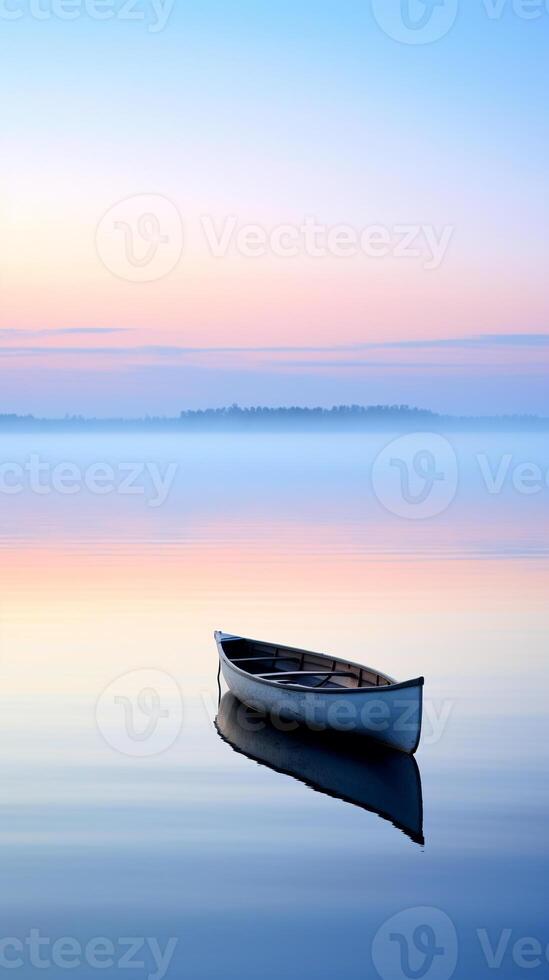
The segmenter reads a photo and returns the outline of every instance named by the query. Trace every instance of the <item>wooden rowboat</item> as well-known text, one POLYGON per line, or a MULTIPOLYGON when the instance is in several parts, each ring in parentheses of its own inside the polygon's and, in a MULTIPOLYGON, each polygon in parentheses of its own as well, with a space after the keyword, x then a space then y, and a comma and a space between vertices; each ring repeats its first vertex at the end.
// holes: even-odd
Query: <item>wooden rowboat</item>
POLYGON ((235 751, 277 772, 290 776, 317 791, 373 813, 388 821, 418 844, 424 844, 422 790, 420 773, 415 758, 366 739, 356 739, 334 732, 316 733, 302 727, 290 732, 281 731, 268 718, 253 711, 228 692, 221 698, 215 724, 219 734, 235 751))
POLYGON ((410 754, 414 754, 420 741, 424 677, 399 683, 380 671, 328 655, 251 639, 216 631, 215 635, 222 674, 230 690, 243 703, 270 716, 273 722, 302 724, 314 731, 330 730, 371 736, 384 744, 410 754))

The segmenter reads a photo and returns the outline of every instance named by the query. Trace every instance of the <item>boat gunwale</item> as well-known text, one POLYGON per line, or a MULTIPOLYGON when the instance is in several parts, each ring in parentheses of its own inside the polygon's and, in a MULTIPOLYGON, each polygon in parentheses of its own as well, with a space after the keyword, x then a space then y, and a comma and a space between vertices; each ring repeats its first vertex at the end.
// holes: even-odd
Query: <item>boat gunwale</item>
POLYGON ((385 673, 358 663, 315 651, 306 650, 281 644, 276 644, 234 634, 228 634, 216 630, 214 634, 220 658, 233 670, 243 676, 275 689, 324 695, 349 695, 381 693, 415 687, 424 687, 424 677, 420 676, 403 682, 398 682, 385 673), (389 684, 367 687, 345 688, 311 688, 304 685, 286 683, 281 689, 276 680, 270 680, 251 673, 237 666, 229 659, 222 646, 223 641, 232 639, 255 643, 267 646, 275 646, 277 650, 283 650, 319 656, 332 661, 368 671, 389 680, 389 684))

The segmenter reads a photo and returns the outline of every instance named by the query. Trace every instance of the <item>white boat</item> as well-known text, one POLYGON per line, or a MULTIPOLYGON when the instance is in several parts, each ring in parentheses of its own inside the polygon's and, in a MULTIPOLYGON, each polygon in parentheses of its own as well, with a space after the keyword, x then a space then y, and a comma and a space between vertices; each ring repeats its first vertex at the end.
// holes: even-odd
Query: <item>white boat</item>
POLYGON ((414 757, 388 748, 368 739, 358 739, 331 732, 321 733, 311 732, 301 726, 296 731, 282 732, 267 719, 258 725, 258 715, 238 700, 228 691, 221 699, 215 724, 220 735, 235 751, 254 761, 293 778, 320 792, 371 812, 390 822, 418 844, 424 845, 422 788, 420 773, 414 757))
POLYGON ((268 714, 270 721, 286 731, 289 725, 303 725, 314 731, 332 730, 370 736, 391 747, 413 755, 418 748, 421 731, 424 677, 399 682, 378 670, 328 655, 251 639, 216 631, 215 635, 222 674, 230 690, 239 700, 258 711, 268 714))

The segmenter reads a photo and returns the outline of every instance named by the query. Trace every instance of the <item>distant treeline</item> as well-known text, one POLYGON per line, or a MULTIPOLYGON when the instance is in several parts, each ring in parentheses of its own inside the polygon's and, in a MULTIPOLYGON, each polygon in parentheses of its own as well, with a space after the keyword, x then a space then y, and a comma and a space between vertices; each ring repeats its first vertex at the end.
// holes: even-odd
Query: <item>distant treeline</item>
POLYGON ((200 410, 183 410, 178 417, 147 416, 133 419, 117 418, 88 418, 78 415, 55 419, 46 419, 28 415, 0 414, 0 431, 32 432, 37 431, 176 431, 184 432, 207 431, 311 431, 442 430, 531 430, 549 431, 549 419, 530 415, 487 416, 483 417, 443 415, 405 405, 343 405, 330 408, 314 407, 255 407, 243 408, 234 403, 229 407, 200 410))

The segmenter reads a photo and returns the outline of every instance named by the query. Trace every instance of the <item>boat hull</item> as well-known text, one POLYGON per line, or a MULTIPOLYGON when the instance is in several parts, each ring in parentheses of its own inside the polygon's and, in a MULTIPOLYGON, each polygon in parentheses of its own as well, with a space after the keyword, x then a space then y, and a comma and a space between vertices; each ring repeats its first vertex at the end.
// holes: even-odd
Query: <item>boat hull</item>
POLYGON ((275 725, 299 724, 315 731, 336 731, 368 736, 392 748, 411 754, 418 748, 421 730, 423 689, 423 679, 390 686, 360 690, 329 691, 299 690, 289 685, 283 687, 254 676, 236 667, 226 656, 218 640, 218 646, 222 673, 229 690, 243 703, 256 710, 267 714, 275 725))

